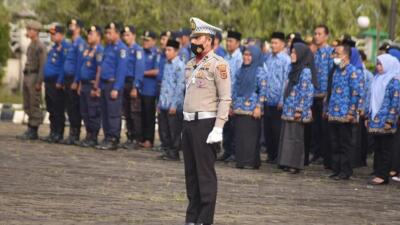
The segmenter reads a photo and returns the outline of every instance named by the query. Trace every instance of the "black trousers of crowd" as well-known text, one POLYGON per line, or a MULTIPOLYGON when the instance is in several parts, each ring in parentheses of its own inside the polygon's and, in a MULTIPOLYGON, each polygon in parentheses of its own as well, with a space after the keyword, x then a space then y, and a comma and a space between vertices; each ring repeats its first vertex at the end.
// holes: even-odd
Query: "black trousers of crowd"
POLYGON ((154 141, 155 125, 156 101, 156 97, 154 96, 143 96, 142 94, 141 99, 141 104, 142 110, 141 114, 142 118, 142 125, 143 141, 150 141, 153 145, 154 141))
POLYGON ((141 117, 142 109, 141 98, 139 92, 137 98, 132 98, 130 95, 131 91, 133 88, 133 79, 126 79, 124 85, 123 108, 123 112, 126 122, 127 138, 132 141, 143 142, 142 127, 142 122, 141 117))
POLYGON ((281 126, 281 118, 282 110, 278 110, 277 106, 265 106, 264 111, 264 132, 267 149, 268 158, 271 160, 275 160, 277 157, 280 138, 281 126))
POLYGON ((223 130, 223 141, 224 155, 225 157, 234 156, 235 154, 235 118, 233 117, 229 117, 229 119, 225 124, 223 130))
POLYGON ((330 142, 329 128, 328 121, 323 118, 323 98, 319 98, 315 97, 313 102, 312 111, 314 121, 311 126, 311 134, 308 136, 309 140, 309 150, 313 155, 313 157, 317 158, 322 157, 324 165, 327 169, 331 167, 331 149, 329 144, 330 142))
POLYGON ((373 135, 374 143, 374 175, 385 180, 389 180, 389 173, 392 167, 392 161, 393 151, 393 147, 395 139, 394 140, 395 135, 391 134, 386 134, 388 135, 373 135))
POLYGON ((159 135, 160 135, 161 146, 164 151, 171 151, 178 152, 180 148, 181 142, 181 136, 183 117, 183 112, 181 111, 182 112, 177 111, 175 115, 170 115, 168 110, 160 110, 159 114, 158 115, 159 135))
POLYGON ((215 168, 215 164, 218 144, 207 144, 206 141, 209 134, 214 127, 215 119, 203 119, 205 120, 185 121, 183 123, 182 138, 182 149, 184 157, 185 175, 187 194, 189 202, 186 213, 186 223, 196 223, 213 224, 214 216, 217 194, 217 178, 215 168))
POLYGON ((80 98, 77 92, 77 90, 73 90, 71 89, 71 85, 74 81, 74 75, 68 75, 70 76, 65 76, 64 80, 65 88, 65 100, 66 108, 71 130, 73 129, 78 132, 77 135, 79 136, 81 125, 82 117, 81 119, 80 108, 80 98))
POLYGON ((64 112, 65 108, 65 93, 63 89, 56 89, 56 79, 47 78, 45 81, 45 99, 47 110, 49 114, 50 126, 50 132, 61 136, 64 134, 65 120, 65 116, 64 112))
POLYGON ((330 140, 332 152, 332 169, 335 174, 340 174, 346 176, 351 176, 353 172, 351 162, 351 152, 353 149, 352 142, 353 144, 352 135, 352 123, 339 123, 333 122, 329 124, 329 128, 330 140))
POLYGON ((114 82, 108 81, 102 81, 101 90, 101 113, 103 132, 106 138, 111 139, 115 139, 119 142, 121 130, 122 98, 123 94, 123 90, 118 90, 118 96, 115 100, 111 98, 111 92, 113 89, 114 82))
POLYGON ((98 134, 101 126, 101 106, 100 97, 95 97, 91 96, 91 92, 93 85, 90 81, 81 81, 80 102, 80 110, 82 118, 84 122, 87 134, 90 134, 97 137, 98 134))

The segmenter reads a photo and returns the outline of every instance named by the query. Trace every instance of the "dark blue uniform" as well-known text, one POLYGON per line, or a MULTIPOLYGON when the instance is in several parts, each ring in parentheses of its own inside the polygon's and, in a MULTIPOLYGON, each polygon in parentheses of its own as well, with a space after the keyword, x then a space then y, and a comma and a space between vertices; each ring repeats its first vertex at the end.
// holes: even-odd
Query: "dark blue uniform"
MULTIPOLYGON (((143 137, 144 141, 149 141, 152 143, 154 142, 155 122, 156 99, 158 94, 159 79, 160 73, 156 76, 148 77, 145 76, 143 80, 143 89, 141 94, 142 98, 142 115, 143 137)), ((145 71, 156 69, 159 69, 160 57, 159 50, 154 47, 150 49, 144 49, 145 63, 145 71)))
POLYGON ((142 139, 141 104, 140 93, 142 92, 143 84, 143 80, 145 67, 145 63, 144 52, 141 46, 136 43, 129 47, 127 56, 128 58, 128 66, 127 73, 125 79, 124 91, 123 106, 123 110, 126 121, 127 136, 128 142, 124 147, 128 148, 128 144, 132 144, 135 140, 136 144, 143 141, 142 139), (138 92, 138 97, 134 98, 130 97, 130 93, 134 87, 138 92))
POLYGON ((81 69, 80 72, 80 81, 81 85, 80 98, 80 112, 85 125, 87 135, 87 139, 97 142, 97 138, 100 128, 101 121, 101 117, 100 98, 91 96, 91 92, 95 87, 95 82, 97 70, 101 63, 103 56, 104 49, 102 45, 99 44, 94 47, 89 46, 84 50, 81 69))
POLYGON ((63 89, 57 89, 55 84, 63 84, 64 80, 64 70, 63 68, 66 57, 68 50, 70 44, 64 40, 59 44, 55 44, 51 49, 48 55, 47 61, 44 67, 45 93, 46 108, 49 113, 50 127, 50 134, 46 140, 53 142, 57 142, 61 140, 63 136, 65 123, 64 106, 64 93, 63 89))
POLYGON ((64 65, 64 70, 65 78, 64 76, 65 90, 65 100, 68 118, 70 123, 70 135, 69 140, 65 140, 65 144, 71 144, 75 141, 79 140, 81 124, 81 116, 79 106, 79 96, 76 90, 71 90, 71 84, 79 82, 79 75, 82 63, 83 56, 83 52, 86 46, 85 42, 79 35, 72 43, 69 47, 68 52, 64 65))
POLYGON ((127 58, 128 48, 120 39, 115 43, 109 44, 105 47, 101 67, 100 83, 101 89, 101 105, 102 119, 103 131, 105 135, 105 141, 119 142, 121 127, 121 116, 122 104, 123 86, 127 72, 128 56, 127 58), (118 91, 118 96, 115 100, 111 98, 111 92, 114 90, 118 91))

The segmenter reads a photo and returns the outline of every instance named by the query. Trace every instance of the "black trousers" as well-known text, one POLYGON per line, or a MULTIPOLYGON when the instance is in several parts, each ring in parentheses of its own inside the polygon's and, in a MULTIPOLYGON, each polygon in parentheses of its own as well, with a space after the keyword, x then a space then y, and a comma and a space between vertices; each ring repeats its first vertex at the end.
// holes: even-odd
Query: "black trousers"
POLYGON ((206 141, 207 137, 214 127, 215 119, 206 119, 187 122, 188 121, 183 121, 182 139, 182 149, 184 157, 185 175, 187 195, 189 202, 186 213, 186 223, 199 223, 212 224, 214 217, 217 193, 217 178, 215 168, 217 144, 207 144, 206 141))
POLYGON ((229 119, 225 124, 223 130, 223 141, 224 155, 228 157, 232 155, 234 156, 235 154, 235 118, 233 117, 229 117, 229 119))
POLYGON ((338 174, 342 174, 346 176, 351 176, 353 172, 351 162, 351 152, 353 147, 352 144, 352 123, 329 123, 330 140, 332 151, 332 169, 334 173, 338 174))
POLYGON ((311 135, 309 135, 310 140, 309 140, 309 152, 313 153, 314 157, 322 157, 324 161, 324 167, 331 167, 331 151, 329 143, 330 143, 329 126, 327 120, 323 118, 323 98, 314 98, 312 109, 313 118, 314 120, 311 126, 311 135))
POLYGON ((86 131, 89 134, 93 134, 98 135, 101 125, 101 106, 100 97, 93 97, 91 96, 92 84, 88 83, 82 83, 80 95, 80 112, 85 125, 86 131))
POLYGON ((160 112, 158 116, 158 120, 160 139, 163 150, 179 151, 181 143, 181 136, 183 117, 183 113, 177 111, 175 115, 170 115, 167 110, 160 110, 160 112))
POLYGON ((387 180, 389 177, 389 173, 392 166, 392 154, 394 139, 395 136, 391 134, 387 135, 375 135, 373 136, 374 140, 374 175, 380 178, 387 180))
POLYGON ((101 114, 104 136, 105 134, 105 138, 114 138, 119 141, 120 137, 121 127, 121 118, 123 89, 118 91, 118 96, 115 100, 111 98, 111 92, 113 89, 114 82, 110 82, 108 83, 102 83, 101 98, 101 114))
POLYGON ((399 173, 400 173, 400 130, 399 127, 394 135, 392 147, 392 166, 391 170, 396 172, 399 173))
POLYGON ((268 158, 274 161, 277 157, 280 137, 281 127, 281 117, 282 111, 278 110, 276 106, 265 106, 264 111, 264 132, 267 149, 268 158))
POLYGON ((143 140, 142 129, 142 122, 141 117, 142 117, 141 113, 142 109, 141 102, 141 98, 138 92, 138 96, 135 98, 131 98, 130 93, 133 87, 133 85, 132 81, 128 82, 125 82, 124 88, 123 105, 123 114, 125 118, 126 122, 127 138, 130 140, 134 140, 138 142, 142 142, 143 140))
POLYGON ((80 112, 80 98, 77 92, 77 90, 73 90, 71 89, 71 85, 74 81, 74 76, 67 76, 64 78, 65 90, 65 101, 68 118, 70 123, 70 127, 78 130, 79 133, 81 126, 81 124, 82 120, 80 112))
POLYGON ((56 81, 45 81, 45 97, 46 107, 49 114, 50 126, 50 128, 51 132, 56 133, 63 136, 65 124, 65 99, 64 94, 65 94, 63 89, 57 89, 56 86, 56 81))
POLYGON ((143 140, 145 141, 149 141, 154 144, 155 127, 156 101, 156 97, 154 96, 143 96, 142 94, 141 98, 142 116, 142 126, 143 140))

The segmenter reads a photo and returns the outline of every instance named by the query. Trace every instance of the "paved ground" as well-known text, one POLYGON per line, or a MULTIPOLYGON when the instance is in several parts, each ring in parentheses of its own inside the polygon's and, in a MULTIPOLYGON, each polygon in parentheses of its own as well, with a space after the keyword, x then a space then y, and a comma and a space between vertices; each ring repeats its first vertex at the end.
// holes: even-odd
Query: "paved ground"
MULTIPOLYGON (((21 224, 112 224, 183 225, 186 203, 183 163, 158 161, 156 157, 158 153, 144 150, 132 151, 120 150, 116 152, 100 152, 95 150, 57 145, 51 145, 40 142, 18 142, 14 136, 26 129, 21 125, 0 122, 0 225, 21 224)), ((365 182, 370 169, 366 168, 357 170, 352 181, 344 182, 335 182, 326 178, 328 173, 318 166, 307 168, 305 172, 299 175, 291 175, 283 173, 265 163, 259 171, 237 170, 226 164, 218 164, 219 190, 216 218, 216 225, 295 224, 400 224, 400 183, 381 187, 367 186, 365 182)), ((48 127, 43 126, 41 130, 44 136, 48 127)))

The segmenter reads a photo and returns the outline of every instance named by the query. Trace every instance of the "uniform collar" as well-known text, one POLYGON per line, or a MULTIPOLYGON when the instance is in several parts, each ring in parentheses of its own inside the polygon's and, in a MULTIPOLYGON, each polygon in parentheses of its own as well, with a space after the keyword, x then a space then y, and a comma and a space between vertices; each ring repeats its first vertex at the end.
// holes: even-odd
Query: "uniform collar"
POLYGON ((232 54, 227 54, 232 58, 241 54, 240 47, 236 49, 232 54))
POLYGON ((174 64, 179 60, 179 56, 177 56, 173 59, 168 63, 174 64))

